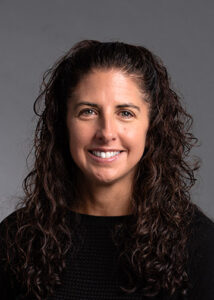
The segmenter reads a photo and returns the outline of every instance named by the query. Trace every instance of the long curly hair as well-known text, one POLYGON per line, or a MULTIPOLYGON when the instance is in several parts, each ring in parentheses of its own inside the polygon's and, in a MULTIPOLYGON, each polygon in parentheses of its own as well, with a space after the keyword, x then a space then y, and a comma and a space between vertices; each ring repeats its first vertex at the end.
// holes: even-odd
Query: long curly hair
POLYGON ((76 184, 75 175, 77 168, 69 152, 68 134, 65 121, 67 100, 72 94, 80 80, 94 69, 116 69, 135 80, 139 88, 147 95, 146 100, 149 104, 149 128, 147 134, 145 149, 140 161, 135 179, 132 198, 134 222, 130 226, 129 230, 125 231, 118 227, 115 232, 115 242, 120 248, 119 263, 127 277, 126 286, 121 285, 121 289, 127 293, 133 293, 142 282, 144 295, 149 296, 157 295, 163 288, 171 295, 179 288, 185 296, 190 286, 186 265, 188 260, 187 244, 191 233, 191 224, 197 205, 191 202, 190 190, 196 181, 195 173, 200 167, 200 160, 196 155, 194 160, 188 159, 190 150, 197 144, 198 140, 190 131, 193 121, 192 115, 188 114, 181 103, 181 97, 172 89, 170 79, 166 69, 160 58, 144 47, 116 41, 112 42, 102 42, 94 40, 84 40, 77 43, 44 74, 40 93, 34 104, 34 111, 38 118, 31 154, 34 149, 34 161, 32 169, 23 181, 24 196, 18 204, 16 214, 16 224, 11 224, 7 231, 7 259, 10 269, 21 283, 27 295, 31 295, 36 299, 43 300, 53 293, 56 286, 62 284, 60 275, 66 267, 66 254, 72 245, 72 229, 68 224, 68 212, 71 205, 78 203, 78 188, 76 184), (12 226, 16 226, 15 237, 13 233, 12 226), (124 237, 123 232, 129 232, 124 237))

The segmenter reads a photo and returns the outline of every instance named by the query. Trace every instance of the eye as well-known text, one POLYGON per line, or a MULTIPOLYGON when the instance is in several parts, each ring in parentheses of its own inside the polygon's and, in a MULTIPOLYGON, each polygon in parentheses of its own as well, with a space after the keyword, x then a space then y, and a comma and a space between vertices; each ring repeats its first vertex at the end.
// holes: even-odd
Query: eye
POLYGON ((123 115, 127 118, 134 117, 134 116, 131 112, 127 111, 124 111, 120 112, 126 115, 123 115))
POLYGON ((87 112, 95 112, 91 109, 85 109, 81 111, 80 111, 79 115, 90 115, 92 114, 87 112))
MULTIPOLYGON (((80 110, 79 117, 80 115, 87 116, 93 115, 91 114, 96 112, 94 110, 87 108, 89 109, 85 109, 81 111, 80 110)), ((134 114, 129 111, 126 110, 119 112, 123 114, 123 115, 126 119, 130 119, 130 118, 134 117, 134 114)))

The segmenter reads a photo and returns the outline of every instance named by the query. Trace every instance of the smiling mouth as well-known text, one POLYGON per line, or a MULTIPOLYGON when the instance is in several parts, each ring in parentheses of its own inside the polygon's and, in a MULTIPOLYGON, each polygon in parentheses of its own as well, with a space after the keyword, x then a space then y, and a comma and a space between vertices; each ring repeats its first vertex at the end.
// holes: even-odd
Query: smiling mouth
POLYGON ((89 152, 93 155, 97 157, 104 158, 109 158, 114 157, 118 155, 122 152, 124 151, 100 151, 92 150, 88 150, 88 152, 89 152))
POLYGON ((95 151, 89 150, 88 152, 91 157, 96 161, 101 163, 104 162, 110 162, 115 160, 119 157, 122 152, 125 152, 123 151, 112 151, 112 153, 110 152, 102 152, 102 153, 99 151, 95 151), (107 153, 109 154, 106 154, 107 153))
POLYGON ((124 150, 119 151, 121 150, 109 151, 101 151, 91 150, 87 150, 91 153, 96 152, 105 152, 103 153, 112 152, 124 152, 124 150))

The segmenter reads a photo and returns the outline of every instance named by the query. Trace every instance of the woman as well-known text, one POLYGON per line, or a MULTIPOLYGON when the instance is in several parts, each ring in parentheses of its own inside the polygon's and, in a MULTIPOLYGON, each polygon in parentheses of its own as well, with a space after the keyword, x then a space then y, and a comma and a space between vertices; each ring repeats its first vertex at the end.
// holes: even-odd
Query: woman
POLYGON ((117 42, 104 43, 93 40, 83 40, 72 47, 44 76, 41 92, 34 105, 35 112, 39 117, 34 139, 35 157, 34 167, 24 180, 23 185, 25 196, 19 208, 1 223, 1 291, 6 299, 192 299, 211 300, 214 296, 214 261, 213 257, 214 243, 214 223, 191 200, 189 191, 196 181, 195 171, 199 169, 199 160, 192 163, 186 159, 191 149, 198 141, 190 131, 193 119, 184 109, 177 94, 172 90, 166 69, 160 59, 143 47, 117 42))

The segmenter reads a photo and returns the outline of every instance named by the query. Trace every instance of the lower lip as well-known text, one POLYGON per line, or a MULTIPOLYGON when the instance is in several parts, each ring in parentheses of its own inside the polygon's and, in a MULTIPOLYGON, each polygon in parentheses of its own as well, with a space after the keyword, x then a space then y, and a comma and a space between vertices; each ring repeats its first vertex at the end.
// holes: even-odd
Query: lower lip
POLYGON ((99 157, 94 155, 90 152, 88 151, 89 156, 95 161, 101 163, 109 163, 116 160, 120 157, 123 152, 121 152, 116 155, 112 157, 106 158, 99 157))

